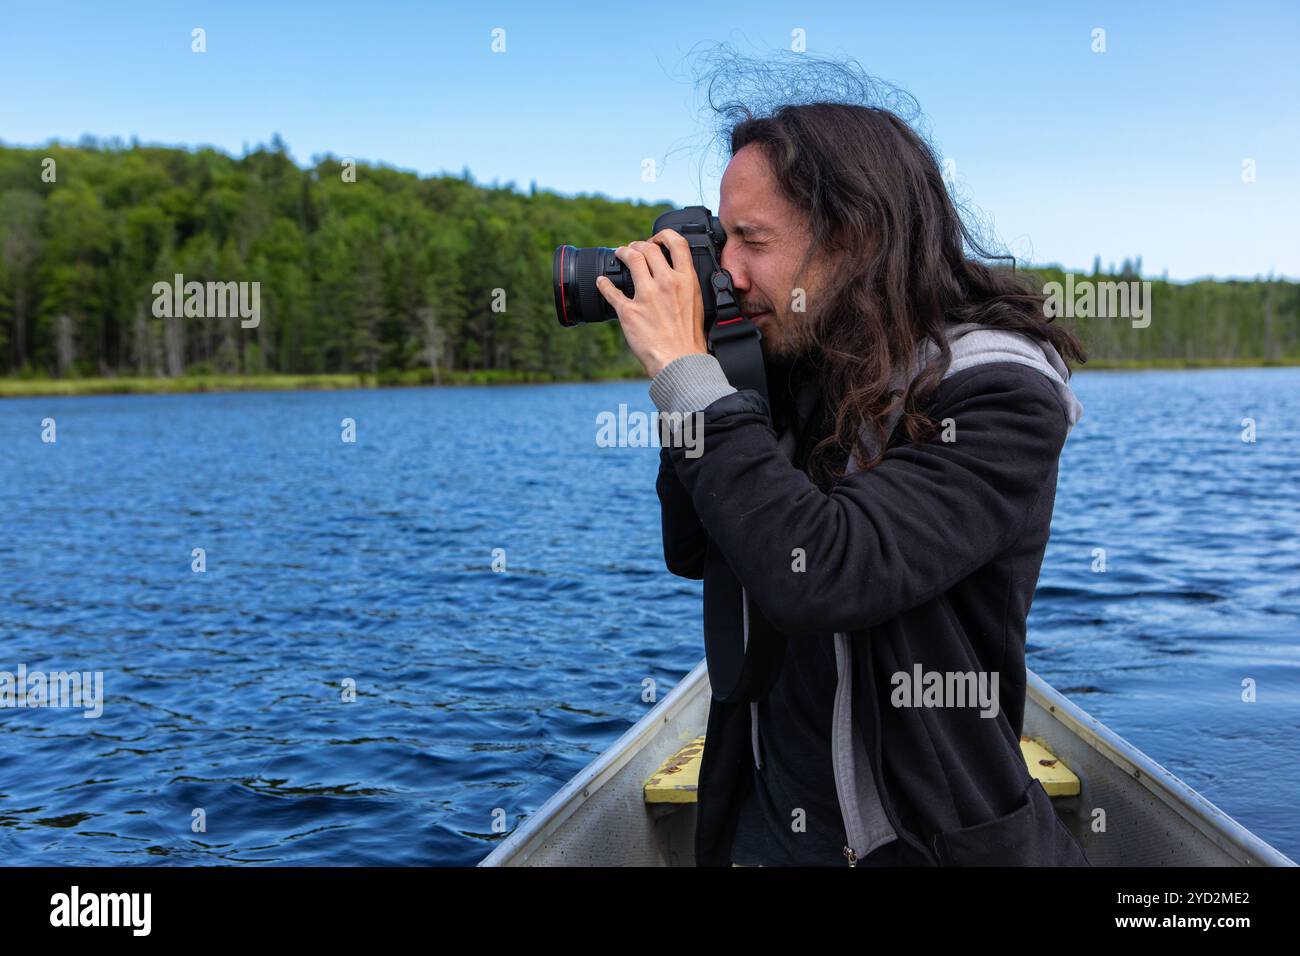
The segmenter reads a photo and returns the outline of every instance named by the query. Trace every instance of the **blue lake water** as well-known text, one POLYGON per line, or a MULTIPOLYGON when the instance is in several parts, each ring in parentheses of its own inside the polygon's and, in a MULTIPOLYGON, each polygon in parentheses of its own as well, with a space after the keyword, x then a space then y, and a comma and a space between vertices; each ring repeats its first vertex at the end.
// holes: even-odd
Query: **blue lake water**
MULTIPOLYGON (((530 387, 29 399, 0 402, 0 671, 102 671, 103 716, 56 708, 0 709, 0 861, 9 864, 474 864, 493 847, 495 818, 514 826, 644 714, 643 680, 654 679, 661 697, 702 658, 699 584, 670 576, 661 564, 655 449, 598 447, 598 412, 651 408, 645 382, 530 387), (41 442, 42 419, 54 418, 58 441, 41 442), (356 420, 356 443, 341 440, 343 418, 356 420), (193 549, 204 548, 206 571, 193 571, 193 549), (203 810, 206 832, 193 831, 193 809, 203 810)), ((1300 860, 1300 474, 1300 368, 1163 372, 1079 372, 1073 382, 1086 410, 1063 455, 1052 535, 1030 620, 1029 667, 1283 852, 1300 860), (1242 442, 1243 418, 1256 421, 1256 442, 1242 442), (1258 687, 1255 703, 1241 701, 1243 679, 1258 687), (1096 549, 1105 548, 1106 572, 1094 571, 1096 549)))

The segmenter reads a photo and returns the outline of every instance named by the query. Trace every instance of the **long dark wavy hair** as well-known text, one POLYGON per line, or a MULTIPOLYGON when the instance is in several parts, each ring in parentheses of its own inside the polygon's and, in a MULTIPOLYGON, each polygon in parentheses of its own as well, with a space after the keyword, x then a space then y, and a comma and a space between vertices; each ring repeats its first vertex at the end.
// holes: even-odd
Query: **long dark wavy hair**
MULTIPOLYGON (((1053 324, 1044 314, 1044 296, 1023 271, 987 263, 1006 257, 989 254, 954 205, 933 148, 894 109, 835 100, 785 104, 759 115, 738 101, 713 106, 728 119, 722 129, 732 154, 751 144, 761 148, 786 199, 806 212, 811 242, 800 267, 802 275, 817 255, 829 266, 824 287, 795 337, 802 350, 815 357, 824 406, 834 418, 833 431, 811 451, 808 470, 815 478, 839 480, 844 470, 831 464, 855 452, 864 469, 878 465, 888 441, 883 425, 898 401, 903 404, 898 427, 912 443, 929 441, 939 426, 922 410, 952 360, 944 323, 963 322, 1022 332, 1053 345, 1067 365, 1087 362, 1084 346, 1072 331, 1053 324), (896 370, 914 368, 918 343, 926 337, 939 346, 939 352, 901 395, 889 389, 896 370), (876 437, 874 452, 859 435, 865 425, 876 437)), ((829 65, 831 76, 854 84, 855 99, 875 98, 884 85, 841 64, 829 65)), ((768 95, 781 92, 764 63, 755 82, 768 95)), ((800 54, 800 71, 807 71, 806 54, 800 54)))

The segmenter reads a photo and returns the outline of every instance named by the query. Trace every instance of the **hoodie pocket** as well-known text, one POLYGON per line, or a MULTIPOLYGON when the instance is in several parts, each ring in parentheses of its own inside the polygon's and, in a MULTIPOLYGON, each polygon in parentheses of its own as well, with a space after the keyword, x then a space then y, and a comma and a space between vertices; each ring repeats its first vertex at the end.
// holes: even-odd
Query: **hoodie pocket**
POLYGON ((1016 809, 1003 816, 964 828, 938 832, 933 836, 933 845, 943 866, 1059 866, 1063 836, 1082 860, 1081 852, 1057 817, 1048 796, 1038 781, 1031 779, 1016 809))

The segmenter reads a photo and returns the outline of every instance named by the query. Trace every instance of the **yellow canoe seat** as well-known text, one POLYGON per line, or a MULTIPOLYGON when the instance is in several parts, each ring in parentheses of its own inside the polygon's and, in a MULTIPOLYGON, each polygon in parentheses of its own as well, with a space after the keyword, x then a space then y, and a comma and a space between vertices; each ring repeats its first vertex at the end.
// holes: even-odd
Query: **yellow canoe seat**
POLYGON ((1080 780, 1065 763, 1048 750, 1044 741, 1029 738, 1022 735, 1020 739, 1020 747, 1028 769, 1032 777, 1040 782, 1050 797, 1065 796, 1074 796, 1080 794, 1080 780))
POLYGON ((688 743, 667 759, 644 784, 645 803, 696 803, 700 767, 704 745, 704 736, 700 735, 688 743))
MULTIPOLYGON (((696 802, 700 767, 706 738, 702 734, 683 746, 666 760, 644 783, 644 799, 646 803, 664 803, 675 804, 696 802)), ((1067 765, 1048 750, 1043 741, 1022 736, 1020 740, 1021 751, 1031 776, 1040 782, 1050 797, 1079 795, 1080 781, 1067 765)))

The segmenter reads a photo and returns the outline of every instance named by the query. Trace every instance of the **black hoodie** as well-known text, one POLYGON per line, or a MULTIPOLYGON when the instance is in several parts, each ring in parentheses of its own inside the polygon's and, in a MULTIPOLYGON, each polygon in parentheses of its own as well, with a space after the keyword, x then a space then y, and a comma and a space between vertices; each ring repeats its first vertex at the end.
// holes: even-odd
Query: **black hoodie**
MULTIPOLYGON (((702 455, 688 457, 683 446, 663 448, 657 490, 661 502, 665 558, 669 571, 688 578, 702 578, 706 549, 717 547, 751 598, 750 629, 776 627, 791 640, 842 633, 853 648, 851 711, 855 734, 867 743, 871 778, 898 842, 901 865, 1089 865, 1080 847, 1057 817, 1042 786, 1030 777, 1019 747, 1025 699, 1025 625, 1050 530, 1059 455, 1073 420, 1057 389, 1043 372, 1013 358, 953 371, 933 393, 928 412, 937 421, 952 420, 956 441, 938 436, 917 448, 895 439, 879 466, 847 476, 827 494, 781 451, 763 399, 753 390, 728 391, 703 407, 702 455), (999 709, 991 719, 970 706, 895 706, 895 682, 918 671, 998 677, 999 709), (793 573, 791 555, 799 547, 806 553, 806 571, 793 573)), ((727 866, 739 809, 754 774, 750 703, 711 703, 697 799, 696 864, 727 866)), ((672 379, 688 366, 696 376, 712 356, 681 358, 658 375, 651 391, 662 410, 674 404, 665 395, 710 394, 695 378, 686 389, 672 379)), ((824 432, 827 418, 816 414, 810 428, 824 432)))

